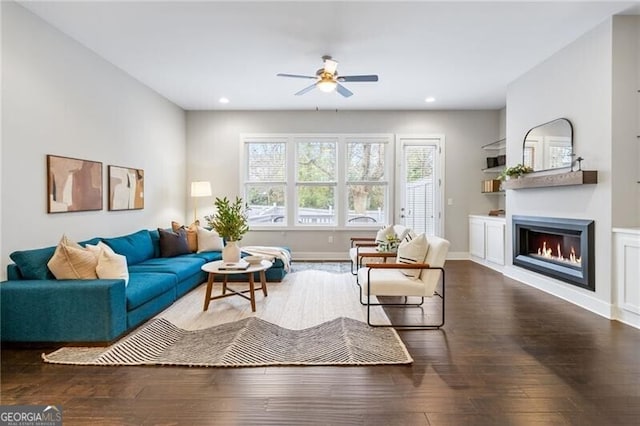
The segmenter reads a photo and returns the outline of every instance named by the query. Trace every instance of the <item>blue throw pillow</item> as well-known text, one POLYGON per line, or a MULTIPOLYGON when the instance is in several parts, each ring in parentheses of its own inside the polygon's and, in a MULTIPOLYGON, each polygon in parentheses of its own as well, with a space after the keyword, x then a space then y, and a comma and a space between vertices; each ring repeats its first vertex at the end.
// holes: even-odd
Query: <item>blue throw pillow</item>
POLYGON ((135 233, 120 237, 103 239, 103 241, 117 253, 123 255, 127 258, 127 265, 133 265, 144 261, 154 257, 154 247, 148 230, 142 230, 135 233))
POLYGON ((24 279, 37 280, 56 279, 46 265, 54 254, 56 246, 44 248, 22 251, 17 251, 10 254, 10 258, 14 261, 24 279))

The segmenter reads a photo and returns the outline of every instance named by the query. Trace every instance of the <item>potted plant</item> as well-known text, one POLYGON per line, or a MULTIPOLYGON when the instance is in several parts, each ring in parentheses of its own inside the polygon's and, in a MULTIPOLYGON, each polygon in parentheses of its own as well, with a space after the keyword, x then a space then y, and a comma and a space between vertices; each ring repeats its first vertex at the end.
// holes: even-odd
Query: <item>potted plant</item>
POLYGON ((509 167, 505 168, 498 177, 499 180, 507 180, 514 177, 519 177, 525 174, 533 172, 533 170, 531 167, 520 164, 515 165, 517 166, 509 167))
POLYGON ((225 246, 222 252, 223 261, 228 262, 238 262, 240 259, 240 249, 236 242, 241 240, 244 234, 249 231, 248 220, 246 213, 248 207, 240 197, 236 197, 235 202, 231 202, 227 197, 221 199, 217 197, 214 203, 216 210, 215 214, 206 216, 205 219, 211 228, 217 232, 225 241, 225 246))

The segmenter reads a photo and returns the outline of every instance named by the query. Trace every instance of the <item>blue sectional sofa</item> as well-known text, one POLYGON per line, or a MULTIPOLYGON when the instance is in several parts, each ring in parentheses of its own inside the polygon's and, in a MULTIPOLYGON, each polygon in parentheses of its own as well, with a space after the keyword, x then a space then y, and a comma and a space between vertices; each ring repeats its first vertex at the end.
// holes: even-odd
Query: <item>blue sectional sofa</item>
MULTIPOLYGON (((1 340, 5 342, 110 342, 149 319, 169 306, 176 300, 206 280, 206 274, 200 269, 205 263, 221 259, 221 251, 186 254, 167 258, 160 257, 159 234, 158 230, 141 230, 128 235, 112 238, 96 238, 79 243, 84 246, 102 241, 119 254, 126 256, 129 273, 128 285, 121 279, 56 280, 46 264, 55 252, 56 246, 11 253, 11 259, 16 263, 8 265, 8 280, 0 283, 1 340)), ((267 281, 281 281, 286 273, 283 263, 278 258, 271 269, 266 271, 267 281)))

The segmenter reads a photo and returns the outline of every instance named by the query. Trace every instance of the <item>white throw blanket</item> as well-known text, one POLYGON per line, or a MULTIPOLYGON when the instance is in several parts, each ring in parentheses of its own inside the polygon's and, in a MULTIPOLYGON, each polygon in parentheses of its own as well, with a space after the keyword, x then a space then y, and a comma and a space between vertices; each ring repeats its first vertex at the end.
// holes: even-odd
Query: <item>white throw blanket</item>
POLYGON ((272 259, 277 258, 283 262, 285 271, 289 272, 291 265, 291 256, 289 252, 285 249, 281 247, 265 246, 246 246, 241 248, 242 251, 251 255, 262 256, 272 259))

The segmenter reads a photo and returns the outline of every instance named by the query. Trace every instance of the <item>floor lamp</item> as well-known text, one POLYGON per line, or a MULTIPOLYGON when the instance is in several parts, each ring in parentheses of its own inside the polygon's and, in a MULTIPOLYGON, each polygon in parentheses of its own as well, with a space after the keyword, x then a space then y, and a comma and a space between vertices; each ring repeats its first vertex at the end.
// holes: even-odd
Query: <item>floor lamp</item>
POLYGON ((197 198, 208 197, 212 195, 210 181, 196 181, 191 183, 191 197, 195 198, 194 203, 194 224, 197 220, 197 198))

